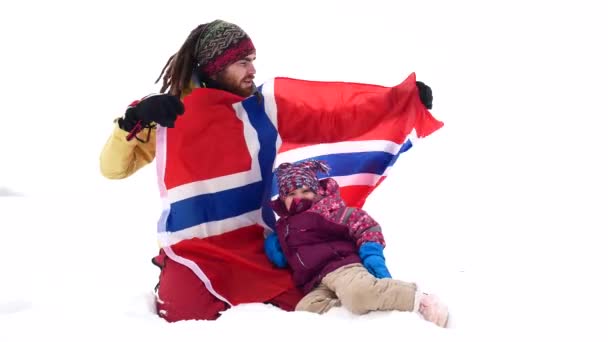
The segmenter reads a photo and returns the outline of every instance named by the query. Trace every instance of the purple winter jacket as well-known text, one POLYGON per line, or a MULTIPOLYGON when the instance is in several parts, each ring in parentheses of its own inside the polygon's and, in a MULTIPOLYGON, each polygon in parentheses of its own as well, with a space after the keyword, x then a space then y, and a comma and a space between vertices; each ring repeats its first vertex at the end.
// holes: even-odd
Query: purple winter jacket
POLYGON ((282 201, 277 199, 272 202, 272 207, 279 216, 275 231, 282 249, 293 274, 294 283, 306 293, 314 289, 325 275, 345 265, 361 262, 358 252, 358 248, 361 243, 368 241, 380 242, 384 246, 384 240, 379 225, 362 209, 347 207, 340 197, 338 184, 331 177, 320 181, 319 193, 314 201, 307 200, 293 201, 290 210, 286 209, 282 201))

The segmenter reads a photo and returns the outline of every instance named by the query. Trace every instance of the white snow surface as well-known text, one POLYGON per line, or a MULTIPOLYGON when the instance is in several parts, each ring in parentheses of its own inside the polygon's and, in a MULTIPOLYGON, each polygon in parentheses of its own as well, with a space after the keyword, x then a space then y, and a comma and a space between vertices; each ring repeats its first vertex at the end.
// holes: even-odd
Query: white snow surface
POLYGON ((563 338, 580 341, 606 340, 606 240, 604 230, 608 228, 606 110, 608 70, 605 33, 608 29, 601 1, 316 1, 145 1, 89 1, 4 1, 0 6, 1 63, 0 204, 0 341, 109 340, 166 341, 170 339, 280 341, 342 340, 363 341, 484 341, 563 338), (333 81, 350 81, 393 86, 413 72, 434 90, 433 114, 446 125, 401 157, 386 181, 373 193, 365 207, 384 227, 387 263, 395 278, 417 282, 420 287, 441 297, 451 309, 448 329, 438 328, 412 313, 387 312, 355 317, 340 307, 322 316, 305 313, 288 313, 263 304, 240 305, 229 310, 217 321, 189 321, 170 324, 155 315, 153 290, 159 271, 149 260, 157 253, 156 224, 161 209, 154 167, 149 166, 124 181, 108 181, 99 173, 99 154, 112 129, 112 120, 133 100, 160 89, 153 83, 168 57, 177 50, 194 26, 219 18, 237 23, 250 34, 257 48, 257 84, 276 76, 333 81))

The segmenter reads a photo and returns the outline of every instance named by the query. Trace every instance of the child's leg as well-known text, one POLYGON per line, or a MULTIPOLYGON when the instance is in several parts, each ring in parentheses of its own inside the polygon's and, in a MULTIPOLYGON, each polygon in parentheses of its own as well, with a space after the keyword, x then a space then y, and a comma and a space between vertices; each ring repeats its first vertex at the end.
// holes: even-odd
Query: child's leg
POLYGON ((295 311, 306 311, 315 313, 322 314, 328 311, 333 307, 340 306, 340 302, 335 293, 326 286, 321 283, 319 286, 303 297, 297 305, 295 311))
POLYGON ((415 311, 415 297, 417 288, 415 284, 387 278, 383 279, 378 279, 372 275, 360 264, 352 264, 340 268, 330 273, 322 279, 322 283, 335 292, 343 305, 352 312, 356 314, 364 314, 370 311, 398 310, 401 311, 415 311))

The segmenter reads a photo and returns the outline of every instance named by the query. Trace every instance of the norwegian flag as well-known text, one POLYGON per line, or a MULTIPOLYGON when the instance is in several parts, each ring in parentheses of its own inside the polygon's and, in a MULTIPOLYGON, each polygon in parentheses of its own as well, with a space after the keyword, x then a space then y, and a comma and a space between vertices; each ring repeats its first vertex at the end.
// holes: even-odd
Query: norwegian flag
POLYGON ((223 91, 199 87, 183 99, 186 111, 171 129, 159 128, 157 134, 157 168, 163 211, 158 223, 159 243, 169 257, 191 269, 213 295, 231 305, 253 302, 264 302, 293 286, 289 272, 272 266, 263 253, 264 230, 274 229, 275 217, 268 203, 278 193, 273 168, 283 162, 292 162, 314 158, 325 160, 331 167, 330 176, 335 178, 341 186, 341 192, 348 205, 362 207, 367 197, 383 180, 400 155, 411 147, 413 139, 427 136, 443 126, 419 101, 413 73, 402 83, 394 87, 342 82, 322 82, 280 78, 273 79, 258 88, 261 95, 245 99, 223 91))

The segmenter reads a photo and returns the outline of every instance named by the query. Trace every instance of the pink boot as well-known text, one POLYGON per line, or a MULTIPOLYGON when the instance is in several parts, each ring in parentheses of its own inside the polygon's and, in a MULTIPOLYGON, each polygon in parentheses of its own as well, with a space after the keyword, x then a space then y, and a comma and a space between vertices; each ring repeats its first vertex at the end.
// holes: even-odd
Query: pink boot
POLYGON ((447 306, 440 301, 438 297, 432 294, 420 293, 416 295, 419 296, 419 303, 418 312, 422 315, 424 319, 433 323, 441 327, 446 327, 449 315, 447 306))

